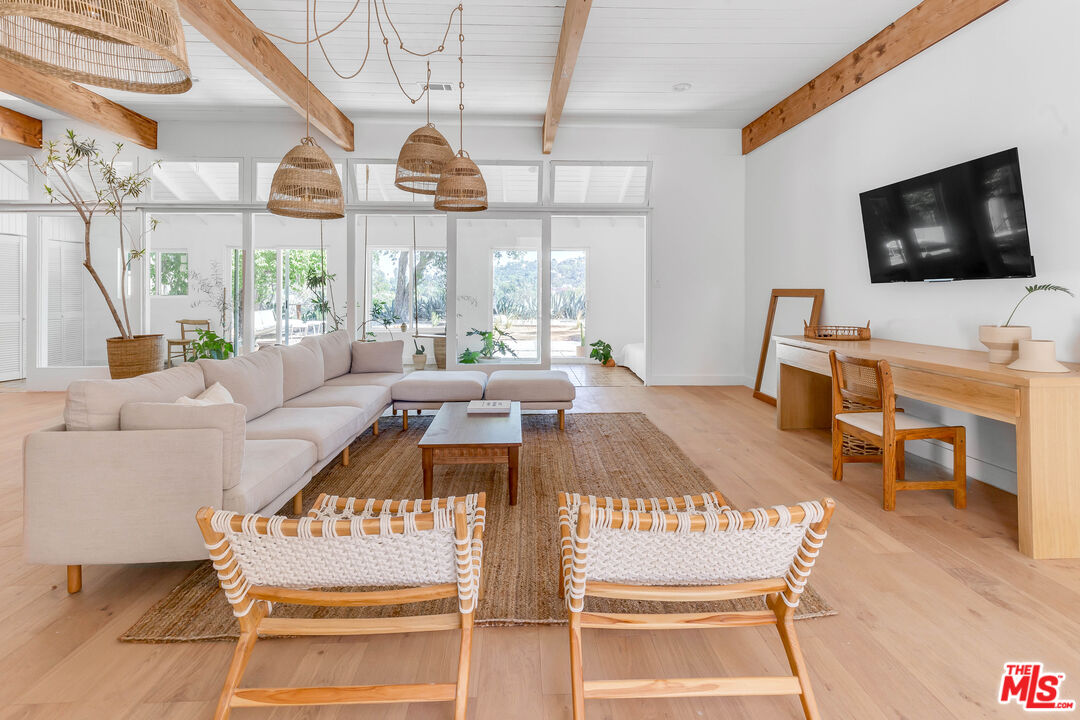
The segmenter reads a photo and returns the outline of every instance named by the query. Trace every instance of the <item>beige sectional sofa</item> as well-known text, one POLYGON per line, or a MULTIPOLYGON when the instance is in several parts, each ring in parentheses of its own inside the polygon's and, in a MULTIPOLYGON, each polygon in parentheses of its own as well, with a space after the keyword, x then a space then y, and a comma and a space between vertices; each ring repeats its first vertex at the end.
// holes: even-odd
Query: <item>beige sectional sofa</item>
POLYGON ((199 507, 208 506, 247 513, 273 514, 304 488, 314 473, 334 460, 391 405, 390 385, 401 378, 402 343, 358 343, 355 350, 345 332, 307 338, 296 346, 269 348, 227 360, 205 360, 126 380, 95 380, 73 382, 68 391, 63 424, 29 435, 25 443, 25 555, 30 562, 67 565, 175 561, 205 558, 206 552, 193 517, 199 507), (235 399, 233 404, 198 406, 176 404, 177 398, 195 396, 219 381, 235 399), (354 354, 361 355, 360 372, 352 373, 354 354), (396 366, 385 361, 396 352, 396 366), (377 372, 363 372, 363 367, 377 367, 377 372), (372 366, 369 354, 382 363, 372 366))
POLYGON ((193 515, 202 505, 244 513, 273 514, 303 490, 313 475, 340 455, 348 465, 348 446, 369 427, 378 433, 378 417, 391 406, 407 411, 441 407, 442 402, 485 398, 519 400, 526 409, 558 409, 560 429, 575 394, 567 375, 557 371, 467 371, 402 373, 403 341, 371 343, 351 342, 346 332, 304 338, 298 345, 269 348, 226 360, 204 360, 126 380, 79 380, 69 386, 63 424, 29 435, 25 442, 24 506, 24 548, 28 562, 69 566, 69 591, 81 587, 81 565, 178 561, 206 558, 206 552, 193 515), (233 403, 210 405, 178 404, 179 397, 193 398, 219 382, 231 395, 233 403))

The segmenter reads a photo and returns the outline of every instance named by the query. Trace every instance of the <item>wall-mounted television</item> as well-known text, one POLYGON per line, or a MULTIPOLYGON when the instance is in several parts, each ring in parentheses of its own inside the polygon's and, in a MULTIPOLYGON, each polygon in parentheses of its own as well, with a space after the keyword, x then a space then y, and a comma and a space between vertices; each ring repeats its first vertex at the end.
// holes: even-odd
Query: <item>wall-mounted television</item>
POLYGON ((862 193, 860 197, 871 279, 872 283, 1035 277, 1035 268, 1030 251, 1017 148, 994 154, 862 193))

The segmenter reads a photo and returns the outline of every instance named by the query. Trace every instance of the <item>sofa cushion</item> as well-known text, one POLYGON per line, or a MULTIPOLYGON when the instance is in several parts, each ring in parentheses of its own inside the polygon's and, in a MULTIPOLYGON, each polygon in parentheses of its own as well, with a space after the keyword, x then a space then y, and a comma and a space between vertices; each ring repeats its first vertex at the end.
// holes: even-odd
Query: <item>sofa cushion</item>
POLYGON ((322 460, 334 453, 362 431, 363 411, 354 407, 323 407, 319 408, 277 408, 253 421, 247 422, 246 433, 248 439, 301 439, 314 443, 317 449, 318 460, 322 460))
POLYGON ((182 396, 194 396, 202 392, 206 386, 202 369, 196 364, 185 364, 177 367, 122 380, 89 380, 75 381, 70 384, 67 392, 64 415, 67 430, 87 431, 92 430, 118 430, 120 426, 120 408, 128 402, 155 402, 172 403, 182 396))
POLYGON ((284 407, 354 407, 369 411, 377 409, 384 409, 391 401, 389 388, 381 385, 323 385, 323 386, 287 401, 284 407))
MULTIPOLYGON (((315 446, 310 442, 292 439, 273 440, 247 440, 244 444, 245 460, 241 479, 238 484, 224 491, 222 509, 243 513, 256 513, 298 481, 308 475, 312 466, 317 462, 315 446)), ((268 513, 278 508, 267 508, 268 513)))
POLYGON ((180 396, 174 403, 181 405, 196 406, 203 406, 219 404, 231 404, 234 402, 230 393, 219 382, 215 382, 204 391, 195 397, 180 396))
POLYGON ((300 343, 295 345, 280 347, 278 351, 281 355, 283 367, 283 400, 287 401, 321 386, 323 383, 325 370, 322 349, 320 343, 300 343))
POLYGON ((411 373, 391 387, 392 399, 396 401, 417 402, 437 402, 466 401, 483 398, 487 375, 481 371, 419 371, 411 373))
POLYGON ((240 404, 186 405, 171 403, 152 403, 137 402, 124 404, 120 413, 120 430, 136 430, 193 429, 211 428, 221 430, 223 437, 223 489, 229 489, 240 482, 242 469, 245 463, 244 452, 245 428, 245 408, 240 404))
POLYGON ((207 385, 218 381, 228 390, 236 403, 246 406, 248 423, 273 409, 281 407, 283 400, 283 367, 281 355, 277 348, 271 347, 259 351, 224 360, 201 359, 196 362, 202 367, 207 385))
POLYGON ((324 362, 324 381, 350 372, 351 363, 351 338, 344 329, 326 334, 303 338, 300 344, 311 343, 316 343, 320 345, 324 362))
POLYGON ((494 372, 489 376, 485 391, 484 398, 494 400, 510 400, 524 402, 571 402, 576 396, 575 389, 567 374, 563 371, 555 370, 503 370, 494 372))
POLYGON ((352 343, 352 351, 351 373, 401 373, 403 369, 404 340, 395 341, 369 342, 362 342, 356 341, 352 343))
POLYGON ((385 387, 390 387, 405 377, 404 372, 394 372, 392 373, 363 373, 353 374, 351 373, 327 380, 325 384, 331 386, 348 386, 379 385, 385 387))

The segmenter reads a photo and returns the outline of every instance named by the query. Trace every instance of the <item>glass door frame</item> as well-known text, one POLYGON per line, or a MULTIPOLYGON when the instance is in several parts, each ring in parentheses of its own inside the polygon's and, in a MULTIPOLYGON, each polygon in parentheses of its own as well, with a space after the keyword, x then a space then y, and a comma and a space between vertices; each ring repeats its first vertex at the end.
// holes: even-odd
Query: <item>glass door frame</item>
POLYGON ((447 213, 447 316, 446 320, 447 346, 446 370, 481 370, 489 373, 505 369, 550 369, 550 272, 551 250, 551 212, 542 210, 530 212, 488 210, 480 214, 447 213), (458 360, 459 350, 457 330, 458 224, 462 220, 535 220, 541 223, 541 240, 538 261, 538 280, 539 290, 537 328, 538 357, 536 361, 512 361, 478 364, 461 364, 458 360))

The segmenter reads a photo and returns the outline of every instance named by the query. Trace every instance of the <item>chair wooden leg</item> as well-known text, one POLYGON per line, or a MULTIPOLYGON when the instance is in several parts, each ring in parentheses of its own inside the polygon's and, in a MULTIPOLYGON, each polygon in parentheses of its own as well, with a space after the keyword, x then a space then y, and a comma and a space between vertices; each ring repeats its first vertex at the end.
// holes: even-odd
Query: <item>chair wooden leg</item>
POLYGON ((565 409, 560 409, 557 411, 558 415, 558 424, 560 432, 565 430, 565 409))
POLYGON ((342 452, 342 465, 347 467, 349 464, 350 455, 349 454, 349 448, 347 445, 342 452))
MULTIPOLYGON (((800 698, 805 716, 808 720, 819 720, 820 716, 818 711, 810 682, 808 670, 795 631, 793 619, 793 612, 784 612, 776 624, 793 674, 798 678, 801 690, 800 698)), ((777 601, 782 603, 782 599, 777 601)))
POLYGON ((378 436, 380 432, 379 424, 379 420, 377 419, 373 422, 372 430, 374 436, 378 436))
POLYGON ((72 594, 80 592, 82 587, 82 565, 67 565, 67 593, 72 594))
POLYGON ((465 720, 467 708, 473 622, 473 612, 462 616, 462 623, 458 670, 455 694, 455 711, 454 716, 455 720, 465 720))
POLYGON ((303 490, 297 492, 294 496, 293 501, 293 514, 298 515, 302 514, 303 510, 303 490))
POLYGON ((257 639, 257 632, 251 631, 241 632, 226 678, 225 684, 214 715, 214 720, 228 720, 231 709, 231 699, 237 688, 250 658, 253 647, 257 639))
POLYGON ((402 422, 403 420, 402 430, 404 431, 408 430, 408 410, 403 408, 402 413, 402 422))
POLYGON ((954 476, 955 488, 953 492, 954 507, 958 509, 966 509, 966 433, 965 428, 959 426, 953 439, 954 461, 954 476))
POLYGON ((896 476, 897 480, 901 481, 905 480, 906 474, 906 454, 904 441, 898 441, 896 444, 896 468, 897 466, 896 476))
POLYGON ((843 432, 834 426, 832 432, 832 476, 835 481, 842 481, 843 477, 843 432))
POLYGON ((573 720, 584 720, 585 716, 584 707, 584 688, 582 664, 581 627, 581 613, 570 612, 568 617, 570 652, 570 662, 573 720))
POLYGON ((891 511, 895 509, 896 499, 896 476, 897 470, 896 449, 895 445, 886 445, 883 449, 883 509, 887 511, 891 511))

